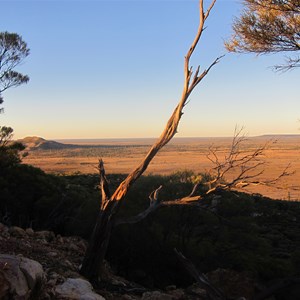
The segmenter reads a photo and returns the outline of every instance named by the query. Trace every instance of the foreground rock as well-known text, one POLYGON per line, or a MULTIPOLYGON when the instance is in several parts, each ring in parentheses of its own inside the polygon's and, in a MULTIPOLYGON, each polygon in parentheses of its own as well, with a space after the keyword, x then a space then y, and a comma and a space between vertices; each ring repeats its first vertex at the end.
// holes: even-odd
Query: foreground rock
POLYGON ((30 259, 18 256, 0 254, 0 299, 28 299, 30 295, 40 288, 41 284, 44 282, 45 278, 42 266, 37 262, 30 259))
POLYGON ((72 279, 73 278, 68 278, 64 283, 56 287, 55 291, 56 295, 59 299, 80 300, 106 300, 103 297, 93 292, 93 289, 91 284, 87 281, 80 278, 72 279))
POLYGON ((9 227, 0 223, 0 253, 4 253, 14 255, 20 254, 24 257, 40 262, 45 272, 48 273, 54 272, 65 278, 70 277, 79 277, 78 270, 85 252, 87 243, 86 241, 79 237, 64 237, 57 235, 50 231, 35 231, 29 228, 25 230, 17 226, 9 227))
MULTIPOLYGON (((206 300, 211 299, 202 285, 194 284, 184 289, 178 288, 174 285, 169 286, 163 290, 151 290, 116 275, 107 264, 104 269, 101 285, 94 290, 89 282, 80 277, 79 270, 86 248, 87 243, 84 239, 77 237, 63 237, 50 231, 35 231, 29 228, 25 230, 15 226, 10 228, 0 223, 0 253, 6 253, 0 255, 0 300, 6 300, 10 299, 23 300, 31 299, 38 300, 63 299, 77 300, 137 300, 206 300)), ((254 282, 248 274, 219 269, 206 274, 213 285, 221 290, 228 299, 237 299, 243 297, 247 299, 253 299, 256 286, 254 282)), ((286 295, 282 299, 294 300, 298 297, 287 298, 286 295)), ((299 293, 295 286, 295 296, 299 293)), ((287 294, 292 294, 291 287, 287 294)))

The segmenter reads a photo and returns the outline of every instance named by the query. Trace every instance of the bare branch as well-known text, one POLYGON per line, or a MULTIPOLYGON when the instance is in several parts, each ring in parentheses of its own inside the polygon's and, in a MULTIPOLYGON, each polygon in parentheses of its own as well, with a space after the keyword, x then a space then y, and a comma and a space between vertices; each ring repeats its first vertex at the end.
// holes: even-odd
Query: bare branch
MULTIPOLYGON (((276 184, 278 183, 278 181, 285 177, 295 174, 295 171, 287 171, 291 168, 291 164, 288 164, 285 168, 276 178, 268 180, 260 181, 260 180, 248 182, 249 183, 243 182, 241 180, 240 185, 244 186, 253 185, 262 185, 272 187, 276 184)), ((278 189, 282 188, 280 186, 276 186, 277 190, 278 189)), ((257 174, 260 175, 262 174, 257 174)))
POLYGON ((208 279, 203 273, 199 273, 194 264, 189 260, 180 252, 176 249, 174 249, 174 251, 180 261, 186 270, 196 281, 199 285, 205 289, 208 294, 210 299, 215 300, 221 300, 226 299, 225 295, 216 287, 212 285, 212 284, 208 279))
POLYGON ((195 196, 196 193, 198 188, 200 185, 200 183, 196 183, 198 184, 195 184, 191 192, 188 197, 192 197, 195 196))
POLYGON ((290 57, 286 58, 285 64, 277 65, 276 65, 273 67, 275 71, 282 72, 286 72, 291 70, 295 68, 299 68, 300 66, 300 56, 293 58, 290 57))
POLYGON ((105 205, 106 201, 107 202, 110 197, 109 185, 106 177, 105 172, 104 163, 102 159, 99 159, 98 167, 100 179, 100 183, 101 195, 102 195, 101 200, 101 206, 105 205))
POLYGON ((169 200, 161 202, 161 206, 168 206, 185 205, 198 205, 200 200, 204 198, 200 195, 196 195, 194 196, 189 196, 177 199, 171 200, 169 200))
POLYGON ((155 211, 160 207, 161 203, 158 198, 159 191, 162 189, 162 184, 160 187, 155 190, 149 195, 150 203, 148 208, 142 212, 135 216, 127 218, 116 220, 114 226, 117 226, 123 224, 134 224, 139 222, 155 211))

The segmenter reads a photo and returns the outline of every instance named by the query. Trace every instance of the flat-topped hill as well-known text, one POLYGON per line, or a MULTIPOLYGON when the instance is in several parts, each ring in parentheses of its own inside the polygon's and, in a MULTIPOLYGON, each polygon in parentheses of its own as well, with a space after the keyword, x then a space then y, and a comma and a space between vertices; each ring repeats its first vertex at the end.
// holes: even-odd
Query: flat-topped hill
POLYGON ((75 148, 76 146, 77 145, 65 144, 54 141, 48 140, 44 140, 46 139, 39 137, 34 136, 30 137, 26 137, 22 139, 19 139, 18 142, 21 142, 26 148, 26 150, 47 150, 56 149, 75 148))

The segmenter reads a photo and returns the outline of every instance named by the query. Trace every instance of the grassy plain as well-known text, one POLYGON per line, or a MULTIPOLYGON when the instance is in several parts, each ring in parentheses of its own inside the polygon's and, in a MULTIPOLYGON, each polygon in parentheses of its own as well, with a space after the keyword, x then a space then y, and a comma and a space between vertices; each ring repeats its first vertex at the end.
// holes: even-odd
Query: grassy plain
MULTIPOLYGON (((59 142, 66 144, 75 144, 79 147, 61 149, 35 150, 30 151, 28 156, 23 159, 23 162, 40 168, 49 173, 61 174, 86 173, 97 173, 97 163, 99 158, 103 158, 107 173, 129 173, 143 158, 148 151, 154 139, 125 139, 123 140, 60 140, 59 142)), ((243 145, 243 151, 252 151, 272 139, 277 141, 269 145, 264 154, 264 172, 261 176, 261 179, 271 179, 275 178, 290 164, 290 171, 295 171, 294 174, 279 181, 276 188, 272 188, 264 186, 257 186, 247 189, 246 191, 257 193, 276 199, 285 199, 296 200, 300 199, 300 135, 285 135, 281 136, 265 136, 248 138, 243 145)), ((201 173, 209 171, 213 166, 207 157, 209 147, 213 146, 218 148, 218 158, 223 159, 228 152, 232 139, 228 138, 175 138, 172 142, 163 149, 153 160, 145 174, 169 174, 179 171, 191 170, 197 173, 201 173)), ((233 173, 228 176, 234 176, 233 173)))

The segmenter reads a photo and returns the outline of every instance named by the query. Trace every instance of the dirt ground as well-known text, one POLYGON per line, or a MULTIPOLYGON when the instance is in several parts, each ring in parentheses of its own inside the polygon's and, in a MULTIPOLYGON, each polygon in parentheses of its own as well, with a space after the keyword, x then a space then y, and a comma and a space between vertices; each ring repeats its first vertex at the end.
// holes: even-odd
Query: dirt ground
MULTIPOLYGON (((28 156, 23 159, 24 163, 33 165, 39 167, 49 173, 63 174, 84 173, 96 173, 99 158, 103 158, 107 173, 128 173, 135 168, 145 155, 151 146, 151 142, 135 140, 130 142, 117 144, 116 142, 110 143, 106 141, 90 148, 80 145, 75 149, 51 150, 38 150, 30 151, 28 156)), ((274 179, 290 164, 289 170, 295 172, 291 175, 284 178, 276 184, 277 188, 272 188, 265 186, 255 186, 247 189, 247 191, 264 195, 276 199, 286 199, 296 201, 300 198, 300 136, 265 137, 249 138, 243 144, 242 151, 250 152, 266 143, 272 139, 273 141, 264 152, 264 172, 259 179, 267 180, 274 179)), ((201 173, 208 171, 213 167, 212 163, 208 160, 207 155, 211 146, 216 147, 218 156, 222 160, 228 153, 232 139, 230 138, 191 138, 187 139, 175 139, 171 144, 166 146, 154 159, 145 174, 170 174, 177 171, 190 170, 201 173)))

